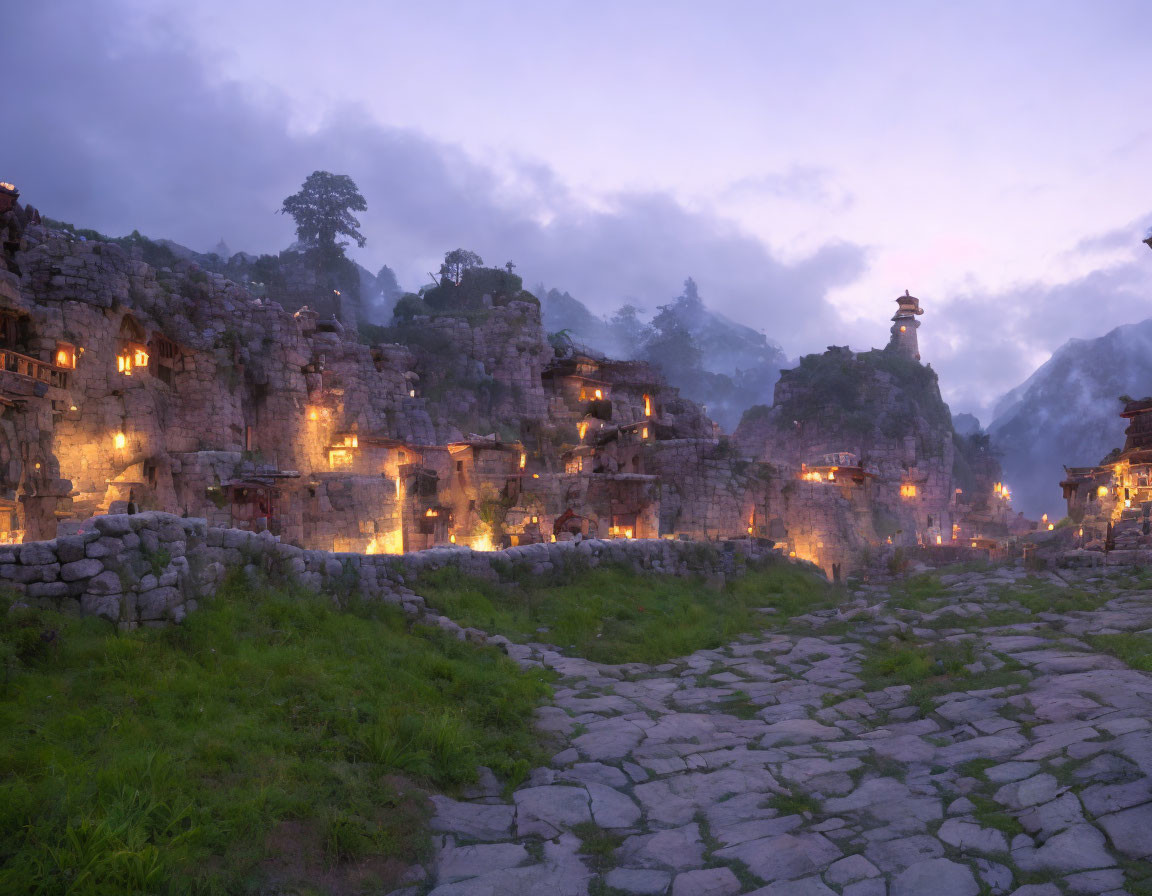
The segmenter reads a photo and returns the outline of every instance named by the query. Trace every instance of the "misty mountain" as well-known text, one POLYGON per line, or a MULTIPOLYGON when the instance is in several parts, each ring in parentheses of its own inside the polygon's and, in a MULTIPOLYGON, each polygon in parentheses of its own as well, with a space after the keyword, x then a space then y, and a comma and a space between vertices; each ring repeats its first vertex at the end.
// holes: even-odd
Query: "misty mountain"
POLYGON ((646 320, 641 309, 626 303, 610 317, 597 316, 570 293, 538 286, 545 327, 550 332, 566 331, 575 343, 611 357, 644 360, 654 364, 683 395, 706 406, 709 416, 731 433, 746 409, 757 404, 771 404, 773 388, 781 369, 790 365, 781 348, 761 333, 708 308, 698 294, 696 283, 690 278, 685 281, 683 293, 668 304, 659 306, 652 317, 646 320))
POLYGON ((1064 466, 1097 465, 1110 451, 1123 445, 1125 424, 1120 415, 1119 395, 1129 394, 1136 397, 1152 394, 1152 318, 1143 322, 1121 326, 1096 339, 1071 339, 1019 386, 1004 395, 997 404, 989 430, 995 448, 1001 453, 1006 483, 1013 489, 1013 504, 1035 518, 1045 511, 1057 519, 1065 514, 1059 486, 1064 466))

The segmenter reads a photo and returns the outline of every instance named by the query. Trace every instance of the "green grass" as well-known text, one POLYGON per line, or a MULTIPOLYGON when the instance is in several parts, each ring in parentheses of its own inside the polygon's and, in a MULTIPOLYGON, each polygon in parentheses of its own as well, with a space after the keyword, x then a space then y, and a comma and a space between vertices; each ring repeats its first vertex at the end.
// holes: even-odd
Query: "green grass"
POLYGON ((1073 587, 1061 587, 1041 579, 1027 579, 1014 586, 1001 588, 999 595, 1000 600, 1018 603, 1033 613, 1046 612, 1060 614, 1077 611, 1091 611, 1099 608, 1115 597, 1115 593, 1107 589, 1089 591, 1073 587))
POLYGON ((763 803, 764 807, 777 810, 781 816, 798 815, 808 813, 817 814, 820 810, 820 803, 811 796, 799 789, 793 789, 787 794, 773 794, 763 803))
POLYGON ((410 628, 402 614, 390 607, 349 602, 342 608, 312 592, 231 584, 178 627, 118 633, 101 620, 66 618, 30 609, 7 614, 8 600, 0 604, 0 648, 7 674, 0 692, 0 893, 56 894, 307 892, 388 889, 400 871, 427 850, 425 788, 453 789, 474 778, 477 765, 488 765, 504 776, 520 776, 539 756, 530 714, 549 689, 539 673, 526 675, 498 651, 460 642, 428 628, 410 628))
POLYGON ((922 609, 929 599, 946 597, 949 593, 937 574, 917 574, 892 584, 890 591, 889 605, 896 608, 913 609, 922 609))
POLYGON ((1131 668, 1143 671, 1152 671, 1152 636, 1146 634, 1130 633, 1089 635, 1085 638, 1092 646, 1118 658, 1131 668))
POLYGON ((1020 686, 1030 678, 1016 661, 1005 660, 1001 669, 973 673, 964 667, 976 659, 974 641, 967 640, 959 642, 938 642, 918 646, 884 643, 872 646, 862 662, 862 679, 870 692, 895 685, 911 685, 906 702, 918 706, 922 715, 927 716, 935 707, 934 698, 956 692, 1020 686))
POLYGON ((573 832, 581 841, 580 854, 585 857, 589 866, 597 873, 604 873, 615 866, 614 855, 615 851, 623 842, 625 837, 621 834, 603 829, 593 822, 583 822, 571 828, 573 832))
POLYGON ((1007 813, 1002 806, 989 797, 978 794, 969 794, 968 799, 974 804, 973 818, 981 826, 998 830, 1004 833, 1010 839, 1018 834, 1024 833, 1023 827, 1015 817, 1007 813))
POLYGON ((459 623, 522 641, 544 641, 588 660, 608 663, 637 662, 658 663, 702 649, 719 647, 742 633, 773 627, 798 614, 833 605, 840 594, 821 577, 788 563, 753 569, 716 589, 697 579, 642 573, 616 567, 598 567, 553 581, 522 577, 513 585, 499 584, 463 575, 456 568, 445 568, 424 576, 415 588, 431 605, 459 623), (778 613, 770 616, 756 612, 757 607, 774 607, 778 613))

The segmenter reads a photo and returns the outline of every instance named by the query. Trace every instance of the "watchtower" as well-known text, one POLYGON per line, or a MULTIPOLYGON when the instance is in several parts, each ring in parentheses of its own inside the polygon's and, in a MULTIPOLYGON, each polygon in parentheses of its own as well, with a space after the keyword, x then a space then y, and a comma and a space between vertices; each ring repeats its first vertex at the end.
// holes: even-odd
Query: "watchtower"
POLYGON ((897 297, 898 310, 892 319, 891 337, 888 349, 896 352, 910 359, 921 360, 918 348, 917 330, 921 323, 915 317, 924 313, 917 298, 911 296, 906 289, 905 295, 897 297))

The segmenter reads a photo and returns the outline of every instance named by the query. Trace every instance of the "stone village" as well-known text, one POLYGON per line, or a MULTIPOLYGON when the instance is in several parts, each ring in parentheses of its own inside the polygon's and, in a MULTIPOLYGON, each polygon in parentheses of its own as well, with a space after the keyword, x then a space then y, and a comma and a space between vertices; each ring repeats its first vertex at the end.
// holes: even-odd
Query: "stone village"
POLYGON ((453 543, 479 550, 584 538, 750 539, 820 565, 831 575, 856 566, 875 547, 989 551, 1035 526, 1014 515, 992 456, 965 464, 933 371, 920 363, 917 334, 924 308, 907 292, 898 298, 888 347, 861 354, 836 346, 781 374, 772 408, 753 408, 733 434, 723 434, 700 407, 668 387, 653 366, 550 345, 536 301, 510 272, 480 268, 464 278, 487 276, 479 305, 407 321, 408 343, 364 344, 353 330, 304 306, 294 311, 188 262, 155 269, 131 251, 47 227, 7 186, 0 193, 6 268, 0 276, 0 540, 14 544, 76 533, 95 515, 143 509, 207 519, 209 526, 265 531, 300 547, 338 552, 399 554, 453 543))

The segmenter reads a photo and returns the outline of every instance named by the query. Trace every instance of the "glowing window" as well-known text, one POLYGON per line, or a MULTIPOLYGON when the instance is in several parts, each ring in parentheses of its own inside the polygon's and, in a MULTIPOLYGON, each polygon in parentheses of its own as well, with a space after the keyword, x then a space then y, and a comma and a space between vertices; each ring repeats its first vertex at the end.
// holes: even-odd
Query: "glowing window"
POLYGON ((126 444, 126 435, 122 432, 117 432, 114 436, 114 445, 116 449, 123 449, 126 444))
POLYGON ((901 486, 900 493, 902 497, 909 498, 917 496, 917 486, 912 483, 906 483, 901 486))
POLYGON ((645 416, 652 416, 652 410, 651 397, 646 394, 643 396, 644 408, 644 412, 645 416))
POLYGON ((74 346, 67 343, 57 343, 54 359, 56 367, 71 369, 75 369, 75 358, 76 354, 74 346))

